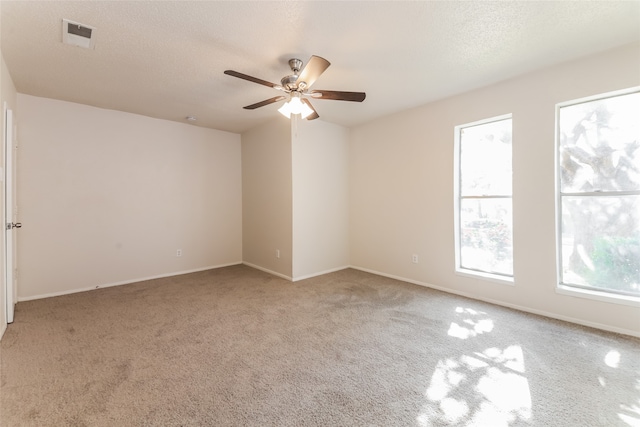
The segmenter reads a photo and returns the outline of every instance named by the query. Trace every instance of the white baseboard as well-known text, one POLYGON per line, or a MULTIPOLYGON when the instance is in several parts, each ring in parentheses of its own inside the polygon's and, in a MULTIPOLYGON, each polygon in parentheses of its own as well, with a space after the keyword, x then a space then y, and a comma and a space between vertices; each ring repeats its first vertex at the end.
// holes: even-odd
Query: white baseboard
POLYGON ((265 272, 282 278, 290 281, 294 282, 311 278, 339 271, 349 268, 351 267, 347 265, 335 268, 302 276, 293 277, 287 276, 282 274, 248 262, 243 262, 243 264, 249 267, 257 269, 265 272))
POLYGON ((65 295, 109 287, 124 285, 150 280, 176 276, 203 271, 219 268, 242 264, 240 261, 239 262, 203 267, 184 271, 174 272, 151 276, 104 284, 91 287, 81 288, 69 290, 26 297, 18 297, 18 302, 40 299, 65 295))
POLYGON ((477 295, 455 290, 448 288, 398 276, 392 275, 369 269, 352 265, 351 268, 369 273, 434 289, 448 293, 486 302, 493 304, 510 308, 546 317, 564 321, 598 329, 636 337, 640 337, 639 331, 615 327, 609 325, 588 321, 541 310, 534 309, 524 306, 508 303, 501 301, 482 297, 477 295))
POLYGON ((285 279, 289 281, 293 281, 292 277, 276 272, 260 266, 246 262, 241 263, 247 266, 279 277, 285 279))
POLYGON ((307 275, 295 277, 293 280, 294 282, 311 278, 343 270, 351 267, 347 265, 348 266, 344 266, 331 269, 307 275))

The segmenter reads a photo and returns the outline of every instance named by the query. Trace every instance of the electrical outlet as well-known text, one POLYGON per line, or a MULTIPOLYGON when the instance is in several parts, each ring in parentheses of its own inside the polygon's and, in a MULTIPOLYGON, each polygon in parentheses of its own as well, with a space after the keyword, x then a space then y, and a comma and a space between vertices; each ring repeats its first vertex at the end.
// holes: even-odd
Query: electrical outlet
POLYGON ((182 249, 177 249, 176 254, 177 257, 181 257, 182 255, 182 249))
POLYGON ((412 263, 416 264, 419 263, 419 259, 418 254, 413 254, 412 257, 412 263))
POLYGON ((280 258, 280 250, 278 249, 277 248, 275 252, 276 258, 280 259, 278 258, 280 258))

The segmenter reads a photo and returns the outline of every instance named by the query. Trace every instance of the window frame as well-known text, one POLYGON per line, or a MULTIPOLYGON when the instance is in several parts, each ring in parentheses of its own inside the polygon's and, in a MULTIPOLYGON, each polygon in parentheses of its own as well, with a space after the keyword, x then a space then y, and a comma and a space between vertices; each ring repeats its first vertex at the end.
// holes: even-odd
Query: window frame
MULTIPOLYGON (((512 186, 510 196, 499 195, 477 196, 462 196, 461 186, 462 182, 461 153, 462 146, 461 135, 463 129, 482 125, 505 120, 511 120, 513 132, 513 115, 509 113, 459 125, 454 126, 454 226, 455 272, 457 275, 479 279, 497 283, 499 284, 514 285, 515 276, 514 272, 510 275, 473 269, 462 267, 461 262, 461 203, 463 199, 476 199, 480 198, 493 199, 503 198, 504 199, 510 199, 512 208, 511 215, 513 224, 513 188, 512 186)), ((513 173, 513 150, 511 156, 511 168, 513 173)), ((513 226, 512 228, 512 240, 513 238, 513 226)))
POLYGON ((640 296, 636 296, 602 290, 591 287, 574 284, 563 283, 562 226, 562 197, 600 197, 634 195, 640 196, 640 190, 634 191, 612 191, 572 192, 562 193, 561 188, 561 181, 562 173, 560 161, 560 145, 561 141, 560 112, 562 108, 571 106, 640 92, 640 86, 625 89, 613 91, 558 103, 555 107, 555 137, 554 158, 555 174, 554 178, 555 192, 555 221, 556 237, 555 241, 556 259, 556 293, 560 294, 618 304, 640 307, 640 296))

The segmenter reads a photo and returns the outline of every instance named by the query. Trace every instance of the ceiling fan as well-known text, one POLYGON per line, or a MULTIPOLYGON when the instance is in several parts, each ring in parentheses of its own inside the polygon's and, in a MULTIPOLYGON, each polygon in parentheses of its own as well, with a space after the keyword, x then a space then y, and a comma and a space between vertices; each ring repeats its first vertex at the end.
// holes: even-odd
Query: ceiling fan
MULTIPOLYGON (((329 61, 313 54, 304 68, 301 60, 294 58, 287 61, 293 74, 283 77, 279 85, 232 70, 225 70, 225 74, 270 87, 283 92, 290 94, 290 100, 281 107, 278 111, 289 118, 291 114, 301 114, 302 118, 309 120, 319 118, 318 114, 307 97, 318 99, 336 100, 362 102, 367 95, 363 92, 351 92, 324 90, 310 90, 310 88, 320 75, 331 65, 329 61)), ((242 108, 251 110, 287 99, 286 96, 280 95, 242 108)))

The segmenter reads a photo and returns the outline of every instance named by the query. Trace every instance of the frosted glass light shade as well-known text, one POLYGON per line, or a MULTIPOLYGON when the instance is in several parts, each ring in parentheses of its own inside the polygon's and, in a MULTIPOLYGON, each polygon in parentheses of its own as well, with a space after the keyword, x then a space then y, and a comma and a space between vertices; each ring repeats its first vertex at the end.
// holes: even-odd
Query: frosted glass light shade
POLYGON ((288 118, 290 118, 291 114, 291 108, 289 104, 289 102, 285 102, 278 110, 281 114, 288 118))
POLYGON ((303 119, 310 115, 313 111, 307 104, 301 101, 299 94, 292 94, 290 101, 284 104, 277 110, 286 117, 290 118, 291 114, 300 114, 303 119))

